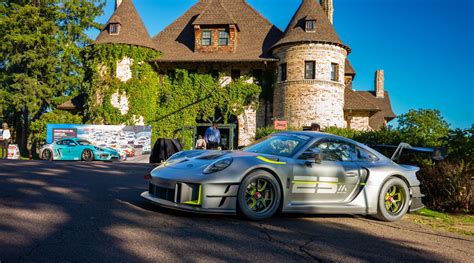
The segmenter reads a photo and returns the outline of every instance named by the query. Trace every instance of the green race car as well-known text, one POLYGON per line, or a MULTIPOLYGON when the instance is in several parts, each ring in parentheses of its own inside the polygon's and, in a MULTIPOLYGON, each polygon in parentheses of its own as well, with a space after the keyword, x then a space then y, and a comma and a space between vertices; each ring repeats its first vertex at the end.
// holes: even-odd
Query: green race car
POLYGON ((89 142, 85 140, 81 140, 76 138, 70 138, 66 139, 59 140, 51 144, 43 146, 40 150, 40 157, 44 160, 67 160, 74 161, 79 160, 86 161, 90 162, 95 160, 100 161, 118 161, 121 159, 119 153, 114 149, 97 147, 93 145, 89 142))

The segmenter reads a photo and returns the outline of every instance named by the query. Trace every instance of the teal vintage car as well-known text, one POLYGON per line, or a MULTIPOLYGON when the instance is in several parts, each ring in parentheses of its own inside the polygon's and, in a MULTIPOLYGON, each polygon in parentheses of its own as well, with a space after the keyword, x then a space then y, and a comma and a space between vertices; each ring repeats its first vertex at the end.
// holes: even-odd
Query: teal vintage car
POLYGON ((66 138, 68 139, 63 139, 44 146, 40 150, 40 155, 41 159, 53 161, 54 160, 68 160, 72 161, 79 160, 90 162, 95 160, 98 161, 120 161, 120 154, 115 149, 103 147, 98 147, 93 145, 88 141, 75 138, 66 138))

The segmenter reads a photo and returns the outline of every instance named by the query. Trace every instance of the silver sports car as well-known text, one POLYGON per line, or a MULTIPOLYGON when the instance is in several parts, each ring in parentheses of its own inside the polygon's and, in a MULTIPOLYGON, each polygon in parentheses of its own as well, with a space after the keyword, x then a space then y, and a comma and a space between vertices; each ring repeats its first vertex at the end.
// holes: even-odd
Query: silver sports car
POLYGON ((317 132, 282 132, 268 137, 241 151, 188 151, 177 153, 146 176, 149 181, 149 190, 140 194, 144 198, 159 205, 182 210, 209 213, 239 213, 252 220, 262 220, 270 217, 279 211, 286 213, 365 214, 375 215, 382 220, 393 221, 401 219, 407 211, 414 211, 424 207, 421 201, 420 183, 416 178, 417 167, 400 165, 367 146, 342 137, 317 132))

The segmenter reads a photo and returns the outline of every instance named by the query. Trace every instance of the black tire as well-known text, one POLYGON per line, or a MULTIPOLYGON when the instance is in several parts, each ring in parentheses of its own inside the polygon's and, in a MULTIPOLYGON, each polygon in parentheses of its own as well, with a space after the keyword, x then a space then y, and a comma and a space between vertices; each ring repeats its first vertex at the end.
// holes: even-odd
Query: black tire
POLYGON ((42 152, 41 159, 49 161, 53 161, 53 155, 51 151, 52 150, 47 149, 42 152))
POLYGON ((94 160, 94 156, 92 151, 88 149, 87 149, 82 152, 81 157, 82 161, 88 162, 92 162, 94 160))
POLYGON ((408 186, 402 179, 393 177, 386 181, 382 187, 379 194, 377 218, 383 221, 392 222, 400 220, 407 212, 409 208, 410 195, 408 186))
POLYGON ((240 185, 237 198, 237 207, 240 214, 251 220, 255 220, 255 221, 267 219, 273 216, 278 210, 280 206, 282 193, 281 192, 281 188, 278 182, 274 176, 268 172, 261 170, 256 170, 245 177, 245 178, 240 185))

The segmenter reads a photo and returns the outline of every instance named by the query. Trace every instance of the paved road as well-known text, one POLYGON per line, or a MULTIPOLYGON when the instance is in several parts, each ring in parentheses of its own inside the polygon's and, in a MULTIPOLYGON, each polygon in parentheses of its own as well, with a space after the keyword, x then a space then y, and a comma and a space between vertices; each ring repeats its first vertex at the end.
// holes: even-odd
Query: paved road
POLYGON ((324 216, 281 215, 264 222, 251 222, 231 216, 212 216, 183 213, 156 207, 141 200, 139 194, 148 187, 142 176, 152 167, 142 164, 113 163, 25 162, 0 161, 0 262, 128 262, 187 261, 191 262, 210 261, 278 262, 307 261, 374 261, 381 262, 404 261, 472 261, 474 257, 474 238, 438 232, 414 224, 407 220, 395 223, 385 223, 365 217, 341 216, 324 216))

